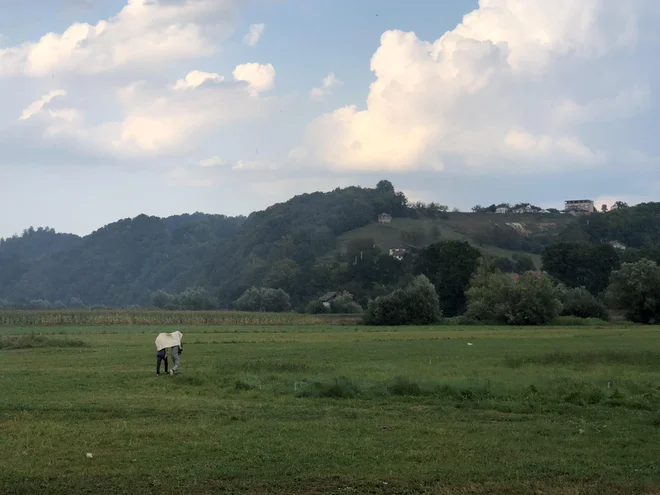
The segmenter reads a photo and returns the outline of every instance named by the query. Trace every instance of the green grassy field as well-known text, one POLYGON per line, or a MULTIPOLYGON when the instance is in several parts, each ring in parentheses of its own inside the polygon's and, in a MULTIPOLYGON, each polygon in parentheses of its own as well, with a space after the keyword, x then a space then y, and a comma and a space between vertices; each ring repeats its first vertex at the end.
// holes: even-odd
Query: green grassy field
POLYGON ((651 327, 510 328, 484 327, 373 328, 346 326, 226 326, 220 327, 107 326, 38 328, 2 327, 0 331, 0 493, 206 494, 215 493, 659 493, 660 489, 660 350, 660 332, 651 327), (180 376, 155 376, 155 335, 176 329, 185 334, 180 376))

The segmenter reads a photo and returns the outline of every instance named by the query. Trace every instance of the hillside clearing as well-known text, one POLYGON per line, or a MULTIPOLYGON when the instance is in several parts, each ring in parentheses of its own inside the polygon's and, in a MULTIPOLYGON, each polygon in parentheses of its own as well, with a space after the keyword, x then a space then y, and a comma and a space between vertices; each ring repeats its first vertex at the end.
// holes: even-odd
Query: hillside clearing
POLYGON ((497 257, 511 258, 515 255, 525 254, 531 257, 537 268, 541 268, 541 258, 538 254, 518 252, 484 244, 475 239, 476 236, 486 231, 491 223, 497 223, 503 225, 507 223, 522 223, 533 232, 537 232, 541 224, 563 225, 566 221, 563 217, 558 221, 554 218, 550 220, 546 218, 534 218, 541 215, 506 215, 484 214, 457 214, 453 213, 445 220, 397 218, 393 219, 390 224, 383 225, 375 223, 347 232, 338 238, 339 249, 345 252, 350 242, 359 239, 373 239, 377 246, 384 252, 388 252, 390 248, 402 247, 407 244, 401 239, 404 232, 422 228, 427 234, 427 238, 420 248, 433 242, 454 240, 467 242, 488 256, 497 257), (433 238, 432 232, 435 227, 440 236, 433 238))

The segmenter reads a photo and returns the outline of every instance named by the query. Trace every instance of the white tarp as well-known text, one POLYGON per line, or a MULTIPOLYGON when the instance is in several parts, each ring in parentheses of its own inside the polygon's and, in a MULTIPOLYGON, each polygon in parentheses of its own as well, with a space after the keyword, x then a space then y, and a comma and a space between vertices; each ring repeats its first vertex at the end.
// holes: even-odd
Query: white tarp
POLYGON ((157 337, 155 343, 158 351, 164 348, 168 348, 181 345, 182 335, 179 331, 168 333, 160 333, 157 337))

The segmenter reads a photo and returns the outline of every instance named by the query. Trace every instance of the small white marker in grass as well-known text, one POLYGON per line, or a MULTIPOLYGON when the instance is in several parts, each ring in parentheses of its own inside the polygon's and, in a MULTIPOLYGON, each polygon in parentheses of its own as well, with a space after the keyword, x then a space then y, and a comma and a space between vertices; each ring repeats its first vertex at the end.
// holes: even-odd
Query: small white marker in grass
POLYGON ((87 458, 91 459, 93 458, 93 454, 91 453, 87 453, 86 456, 87 458))
POLYGON ((472 346, 474 344, 470 342, 467 343, 468 346, 472 346))

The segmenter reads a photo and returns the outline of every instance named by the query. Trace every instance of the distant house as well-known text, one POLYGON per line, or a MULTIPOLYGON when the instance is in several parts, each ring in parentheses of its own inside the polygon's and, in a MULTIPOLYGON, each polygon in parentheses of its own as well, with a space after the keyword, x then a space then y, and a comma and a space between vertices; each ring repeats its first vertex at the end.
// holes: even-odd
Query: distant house
POLYGON ((381 213, 378 217, 378 220, 379 224, 389 224, 392 220, 392 216, 389 214, 385 213, 381 213))
POLYGON ((405 255, 408 254, 408 250, 404 248, 390 248, 389 251, 389 255, 400 261, 402 261, 403 260, 405 255))
POLYGON ((339 296, 339 292, 328 292, 322 296, 318 299, 323 305, 324 307, 329 308, 331 303, 335 298, 339 296))
POLYGON ((594 213, 596 210, 594 206, 594 201, 585 199, 578 200, 565 200, 564 211, 567 213, 575 215, 578 214, 587 214, 594 213))
POLYGON ((508 213, 509 209, 505 207, 500 207, 496 208, 496 213, 499 214, 504 214, 508 213))
POLYGON ((609 241, 608 244, 609 244, 615 248, 615 249, 624 250, 626 249, 626 246, 618 241, 614 240, 616 241, 609 241))

